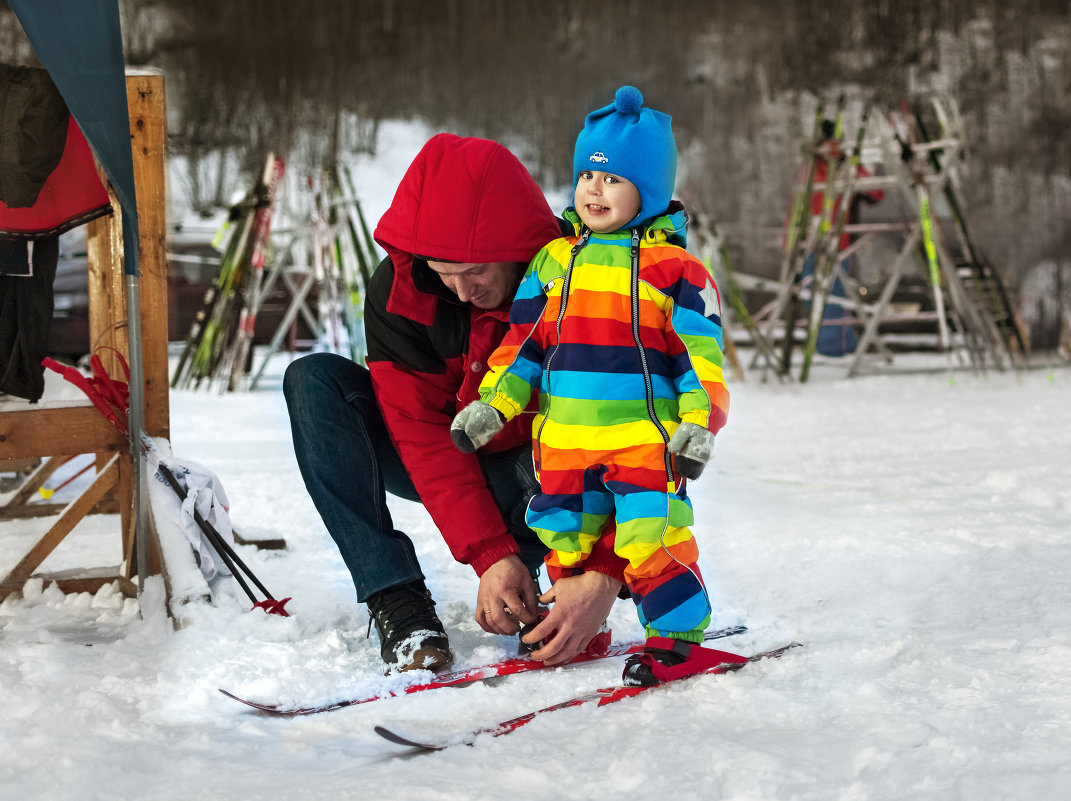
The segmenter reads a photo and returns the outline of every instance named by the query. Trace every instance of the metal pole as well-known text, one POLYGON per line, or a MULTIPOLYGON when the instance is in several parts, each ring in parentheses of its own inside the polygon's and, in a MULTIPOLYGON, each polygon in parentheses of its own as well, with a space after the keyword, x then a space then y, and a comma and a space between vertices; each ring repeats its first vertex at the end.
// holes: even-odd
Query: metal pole
POLYGON ((145 428, 144 399, 144 377, 143 373, 139 275, 126 274, 125 281, 129 347, 130 388, 129 403, 129 439, 134 470, 133 481, 135 536, 135 555, 137 568, 139 609, 144 612, 141 606, 142 595, 151 572, 148 525, 149 513, 148 489, 145 483, 145 455, 140 441, 145 428))

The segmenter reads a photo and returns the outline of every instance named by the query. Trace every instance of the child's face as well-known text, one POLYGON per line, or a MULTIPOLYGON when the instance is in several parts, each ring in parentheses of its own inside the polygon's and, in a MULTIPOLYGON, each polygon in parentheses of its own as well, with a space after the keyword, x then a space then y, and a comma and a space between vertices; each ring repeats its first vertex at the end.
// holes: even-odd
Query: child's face
POLYGON ((615 231, 623 227, 639 213, 641 202, 639 192, 633 183, 622 177, 605 172, 593 171, 580 171, 574 195, 574 206, 583 222, 594 232, 603 233, 615 231))

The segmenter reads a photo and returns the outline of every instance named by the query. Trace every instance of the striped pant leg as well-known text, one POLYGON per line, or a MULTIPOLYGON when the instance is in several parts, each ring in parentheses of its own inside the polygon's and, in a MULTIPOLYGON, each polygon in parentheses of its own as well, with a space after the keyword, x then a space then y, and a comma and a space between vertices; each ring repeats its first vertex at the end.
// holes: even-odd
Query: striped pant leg
POLYGON ((533 497, 526 512, 526 522, 551 551, 546 560, 547 565, 553 568, 579 568, 592 550, 614 508, 613 496, 607 491, 600 479, 606 467, 596 466, 583 471, 567 484, 562 481, 548 487, 547 475, 544 470, 543 492, 533 497), (580 491, 552 493, 547 489, 572 489, 580 491))
POLYGON ((625 577, 641 621, 647 629, 648 636, 666 636, 701 641, 703 630, 709 625, 711 608, 698 565, 698 548, 689 527, 695 522, 690 501, 673 493, 615 481, 606 483, 614 495, 617 529, 614 551, 629 562, 625 577))

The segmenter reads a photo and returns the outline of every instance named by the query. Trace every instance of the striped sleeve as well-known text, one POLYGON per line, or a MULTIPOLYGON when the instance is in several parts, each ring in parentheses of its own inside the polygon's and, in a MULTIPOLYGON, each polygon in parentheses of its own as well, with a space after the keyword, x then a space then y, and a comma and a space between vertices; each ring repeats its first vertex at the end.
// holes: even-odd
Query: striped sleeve
POLYGON ((540 251, 532 261, 521 282, 510 310, 510 327, 502 342, 487 361, 489 369, 480 386, 481 399, 503 414, 507 421, 525 410, 540 380, 544 351, 538 328, 547 302, 538 268, 545 251, 540 251))
POLYGON ((674 303, 669 321, 670 337, 675 336, 683 347, 675 380, 679 397, 679 415, 682 422, 692 422, 716 433, 725 425, 729 408, 729 396, 723 373, 723 337, 720 295, 708 269, 696 259, 686 256, 680 260, 682 271, 668 292, 674 303))

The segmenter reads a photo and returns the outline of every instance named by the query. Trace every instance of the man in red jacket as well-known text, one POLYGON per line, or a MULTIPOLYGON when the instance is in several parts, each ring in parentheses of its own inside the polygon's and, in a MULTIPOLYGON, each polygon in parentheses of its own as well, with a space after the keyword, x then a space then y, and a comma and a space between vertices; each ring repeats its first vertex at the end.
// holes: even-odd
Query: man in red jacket
POLYGON ((624 561, 609 551, 592 554, 582 575, 560 580, 539 599, 533 579, 547 550, 524 522, 528 500, 539 490, 531 459, 531 418, 522 414, 493 442, 472 455, 456 451, 449 435, 453 416, 477 397, 486 362, 507 331, 509 306, 528 262, 543 245, 560 235, 559 225, 533 178, 509 151, 492 141, 439 134, 428 141, 410 166, 374 234, 387 253, 368 286, 365 310, 368 369, 335 354, 312 354, 292 363, 283 379, 298 463, 308 490, 353 577, 359 601, 366 602, 380 638, 382 659, 394 670, 446 668, 452 660, 445 629, 438 619, 410 538, 393 527, 385 493, 424 503, 455 559, 471 566, 480 578, 475 619, 485 631, 506 635, 537 621, 537 603, 554 603, 547 617, 556 634, 532 655, 553 665, 565 662, 587 647, 623 586, 624 561))

